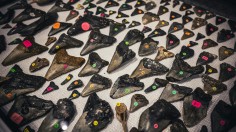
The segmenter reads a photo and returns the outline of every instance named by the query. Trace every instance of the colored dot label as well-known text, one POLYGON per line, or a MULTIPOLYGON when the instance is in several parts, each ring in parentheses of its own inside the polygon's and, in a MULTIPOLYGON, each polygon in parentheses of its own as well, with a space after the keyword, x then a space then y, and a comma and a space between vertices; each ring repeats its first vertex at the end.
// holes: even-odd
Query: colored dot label
POLYGON ((68 75, 66 79, 69 80, 72 78, 69 76, 68 75))
POLYGON ((57 45, 55 48, 58 49, 61 47, 57 45))
POLYGON ((6 96, 8 97, 6 98, 11 98, 12 96, 11 92, 10 94, 9 92, 6 96))
POLYGON ((134 106, 138 106, 138 102, 134 102, 134 106))
POLYGON ((149 47, 149 45, 147 44, 144 46, 147 50, 149 47))
POLYGON ((94 126, 97 126, 98 125, 98 121, 95 120, 93 123, 94 126))
POLYGON ((114 31, 118 31, 118 28, 115 28, 114 31))
POLYGON ((25 40, 24 42, 23 40, 23 45, 27 48, 31 47, 32 45, 32 44, 29 40, 25 40))
POLYGON ((14 69, 9 70, 12 72, 16 72, 16 70, 14 69))
POLYGON ((84 22, 81 24, 81 28, 85 31, 88 31, 90 28, 90 24, 88 22, 84 22))
POLYGON ((199 102, 195 100, 192 101, 192 106, 194 106, 196 108, 200 108, 201 106, 201 102, 199 102))
POLYGON ((124 43, 127 45, 129 45, 129 42, 127 41, 124 43))
POLYGON ((145 73, 145 71, 141 71, 141 75, 144 75, 145 73))
POLYGON ((220 125, 223 126, 225 125, 225 120, 220 120, 220 125))
POLYGON ((186 56, 187 55, 184 51, 183 55, 186 56))
POLYGON ((120 13, 118 16, 119 17, 121 17, 120 13))
POLYGON ((174 26, 174 30, 177 30, 179 28, 175 27, 174 26))
POLYGON ((186 22, 189 22, 188 18, 187 20, 186 18, 186 22))
POLYGON ((48 86, 47 91, 52 91, 54 89, 51 87, 49 87, 48 86))
POLYGON ((185 73, 183 71, 179 71, 179 75, 183 75, 185 73))
POLYGON ((232 71, 232 68, 230 68, 226 69, 230 72, 232 71))
POLYGON ((128 93, 130 93, 130 89, 126 88, 125 91, 126 95, 128 93))
POLYGON ((178 91, 174 90, 172 92, 173 95, 177 94, 177 92, 178 91))
POLYGON ((65 69, 69 66, 67 64, 64 64, 64 69, 65 69))
POLYGON ((96 67, 96 63, 95 62, 92 66, 94 69, 96 67))
POLYGON ((139 2, 137 2, 137 4, 142 4, 139 2))
POLYGON ((119 102, 115 105, 119 107, 120 105, 121 107, 121 102, 120 104, 119 102))
POLYGON ((191 33, 190 32, 186 32, 185 35, 189 36, 191 33))
POLYGON ((225 54, 229 54, 229 52, 228 51, 224 51, 225 54))
POLYGON ((213 28, 209 28, 211 29, 209 30, 213 32, 215 30, 213 28))
POLYGON ((30 132, 27 127, 26 129, 25 127, 24 132, 30 132))
POLYGON ((140 14, 143 12, 140 10, 137 12, 140 14))
POLYGON ((59 124, 57 122, 55 125, 54 123, 54 128, 59 128, 59 124))
POLYGON ((212 90, 215 91, 218 89, 216 87, 212 87, 212 90))
POLYGON ((208 69, 208 72, 211 73, 214 71, 212 69, 208 69))
POLYGON ((75 93, 71 96, 76 97, 77 97, 77 93, 76 95, 75 93))
POLYGON ((159 127, 157 123, 155 123, 153 127, 156 129, 159 127))
POLYGON ((166 24, 164 23, 166 22, 161 22, 162 25, 166 24))
POLYGON ((202 59, 206 61, 208 60, 208 57, 206 56, 202 56, 202 59))
POLYGON ((76 82, 75 80, 74 85, 78 85, 79 84, 77 80, 76 82))
POLYGON ((90 84, 90 86, 88 87, 93 88, 94 86, 94 84, 90 84))
POLYGON ((203 45, 206 46, 209 44, 205 42, 203 45))
POLYGON ((56 29, 60 28, 60 23, 58 22, 53 24, 53 29, 56 29))
POLYGON ((152 89, 156 90, 154 89, 157 89, 157 86, 153 85, 152 88, 152 89))
POLYGON ((170 40, 169 43, 172 44, 174 43, 173 40, 170 40))
POLYGON ((36 64, 34 63, 32 63, 33 68, 36 64))

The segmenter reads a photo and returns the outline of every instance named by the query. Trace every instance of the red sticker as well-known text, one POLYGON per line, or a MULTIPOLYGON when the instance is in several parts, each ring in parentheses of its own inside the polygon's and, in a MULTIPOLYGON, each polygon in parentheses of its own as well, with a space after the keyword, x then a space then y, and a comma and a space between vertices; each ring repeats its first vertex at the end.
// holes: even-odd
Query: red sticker
POLYGON ((157 123, 155 125, 154 123, 154 128, 157 129, 159 127, 157 123))
POLYGON ((24 40, 26 41, 23 41, 24 46, 27 48, 31 47, 32 45, 32 43, 28 40, 24 40))
POLYGON ((90 28, 90 24, 88 22, 84 22, 81 24, 81 28, 85 31, 88 31, 90 28))
POLYGON ((197 107, 195 108, 200 108, 201 106, 201 102, 199 102, 195 100, 192 101, 192 106, 197 107))
POLYGON ((49 91, 49 92, 53 90, 53 88, 49 87, 48 86, 47 91, 49 91))
POLYGON ((17 124, 20 124, 22 122, 23 118, 22 116, 17 113, 13 113, 11 117, 10 118, 11 120, 17 124))
POLYGON ((202 59, 206 61, 208 60, 208 57, 206 56, 202 56, 202 59))
POLYGON ((64 69, 65 69, 69 66, 67 64, 64 64, 64 69))

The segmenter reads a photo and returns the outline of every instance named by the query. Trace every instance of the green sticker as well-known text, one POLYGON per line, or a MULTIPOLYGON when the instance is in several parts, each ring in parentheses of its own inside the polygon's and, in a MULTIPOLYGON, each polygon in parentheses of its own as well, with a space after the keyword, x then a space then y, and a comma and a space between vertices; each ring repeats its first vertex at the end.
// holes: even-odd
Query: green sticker
POLYGON ((157 87, 158 86, 154 85, 153 84, 152 89, 156 89, 157 87))
POLYGON ((215 91, 218 89, 216 87, 212 87, 212 90, 215 91))
POLYGON ((130 91, 130 89, 126 88, 125 91, 125 93, 129 93, 130 91))
POLYGON ((57 122, 55 125, 54 123, 54 128, 59 128, 59 124, 57 122))
POLYGON ((173 94, 175 95, 177 92, 176 90, 173 90, 172 93, 173 94))
POLYGON ((134 106, 138 106, 138 102, 134 102, 134 106))
POLYGON ((182 75, 185 73, 183 71, 179 71, 179 74, 182 75))
POLYGON ((118 31, 118 28, 113 29, 116 31, 118 31))
POLYGON ((129 45, 129 42, 127 41, 124 43, 127 45, 129 45))
POLYGON ((184 51, 183 55, 186 56, 187 55, 184 51))
POLYGON ((10 71, 12 72, 16 72, 16 70, 12 68, 10 71))
POLYGON ((92 66, 94 69, 96 67, 96 63, 95 62, 92 66))

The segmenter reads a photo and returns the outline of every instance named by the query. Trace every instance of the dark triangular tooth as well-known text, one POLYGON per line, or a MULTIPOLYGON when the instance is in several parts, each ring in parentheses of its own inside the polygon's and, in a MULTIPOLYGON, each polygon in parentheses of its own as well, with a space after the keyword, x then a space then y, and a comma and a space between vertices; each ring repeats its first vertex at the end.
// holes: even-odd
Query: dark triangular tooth
POLYGON ((79 40, 69 36, 70 35, 66 35, 64 32, 59 38, 55 44, 54 42, 54 44, 49 51, 49 55, 50 53, 51 55, 56 53, 61 49, 66 49, 80 47, 83 45, 83 42, 79 40))
POLYGON ((144 26, 142 30, 142 33, 146 33, 152 31, 152 28, 148 27, 149 26, 144 26))
POLYGON ((96 13, 97 16, 98 14, 107 12, 108 11, 100 6, 97 6, 96 13))
POLYGON ((190 10, 186 10, 185 15, 187 16, 195 14, 194 13, 194 12, 190 10))
POLYGON ((119 3, 113 0, 108 0, 107 5, 106 3, 105 8, 115 7, 119 6, 119 3))
POLYGON ((161 46, 159 47, 158 48, 158 52, 155 58, 155 61, 158 62, 167 58, 169 58, 174 57, 174 53, 171 52, 167 50, 162 46, 161 46))
POLYGON ((66 21, 72 20, 72 19, 77 17, 79 14, 79 12, 75 10, 71 10, 66 18, 66 21))
POLYGON ((219 48, 219 60, 221 61, 233 55, 234 53, 234 49, 229 48, 225 46, 223 46, 219 48))
POLYGON ((56 54, 52 63, 45 76, 46 79, 50 81, 62 75, 79 68, 85 63, 85 59, 81 57, 76 57, 68 55, 68 54, 65 49, 60 49, 56 54))
POLYGON ((166 3, 162 6, 167 6, 171 4, 168 2, 164 2, 166 3))
POLYGON ((57 38, 55 37, 48 37, 47 42, 46 41, 45 45, 48 46, 53 43, 57 41, 57 38))
POLYGON ((184 27, 184 25, 180 23, 176 22, 173 22, 168 31, 168 33, 172 33, 182 30, 184 27))
POLYGON ((146 2, 143 0, 137 0, 136 5, 135 3, 134 7, 140 7, 146 5, 146 2))
POLYGON ((169 19, 171 21, 175 19, 180 18, 182 15, 173 11, 171 11, 169 19))
POLYGON ((85 8, 87 9, 91 9, 97 7, 95 4, 91 3, 89 3, 89 5, 85 8))
POLYGON ((135 52, 130 49, 129 48, 128 46, 122 43, 120 43, 116 48, 116 49, 115 53, 114 53, 112 58, 108 67, 107 72, 110 73, 121 67, 129 62, 133 59, 135 58, 136 54, 135 52))
POLYGON ((218 16, 216 16, 216 22, 215 20, 216 25, 219 25, 227 21, 226 20, 226 19, 222 17, 218 16))
POLYGON ((131 28, 141 25, 141 23, 137 21, 132 21, 130 25, 129 24, 128 28, 131 28))
POLYGON ((153 38, 147 37, 149 38, 145 38, 144 41, 143 39, 140 45, 139 50, 138 52, 139 56, 144 56, 152 54, 156 52, 157 46, 159 43, 159 42, 152 39, 153 38))
POLYGON ((207 126, 203 125, 201 128, 200 132, 208 132, 208 130, 207 126))
POLYGON ((193 9, 193 10, 198 17, 200 17, 206 13, 206 10, 200 7, 195 6, 193 9))
POLYGON ((53 102, 49 100, 45 100, 37 97, 38 96, 27 96, 24 95, 17 97, 14 103, 9 111, 7 115, 7 118, 11 120, 14 125, 14 126, 21 127, 43 117, 44 116, 48 113, 50 112, 50 111, 54 106, 53 102))
POLYGON ((188 47, 192 47, 198 45, 198 43, 193 41, 189 41, 189 44, 185 45, 188 47))
POLYGON ((209 107, 209 103, 211 102, 212 98, 212 96, 208 94, 204 93, 204 91, 200 88, 196 88, 192 94, 184 98, 183 107, 183 120, 185 124, 187 127, 191 127, 196 125, 201 121, 207 116, 207 112, 209 107))
POLYGON ((212 47, 214 47, 219 46, 217 45, 219 44, 214 41, 210 39, 205 39, 203 42, 202 49, 206 49, 212 47))
POLYGON ((168 8, 164 6, 160 6, 158 11, 157 14, 159 16, 160 16, 170 11, 169 10, 168 8))
POLYGON ((130 3, 135 1, 137 0, 126 0, 125 3, 130 3))
POLYGON ((120 23, 113 21, 114 22, 110 22, 110 29, 109 36, 115 36, 126 29, 126 25, 122 23, 120 23))
POLYGON ((0 29, 8 29, 13 27, 7 23, 8 24, 6 24, 0 29))
POLYGON ((93 52, 89 54, 89 56, 88 60, 86 64, 80 72, 78 76, 81 77, 92 75, 96 73, 100 73, 98 72, 104 67, 108 65, 110 63, 107 61, 102 59, 96 52, 93 52))
POLYGON ((73 76, 72 74, 69 74, 66 78, 61 84, 61 85, 65 85, 67 83, 71 80, 72 80, 73 76))
POLYGON ((228 20, 228 24, 232 32, 236 32, 236 22, 232 20, 228 20))
POLYGON ((149 104, 149 102, 144 95, 140 94, 136 94, 132 96, 131 101, 130 109, 129 110, 131 113, 136 111, 142 107, 143 107, 149 104))
POLYGON ((196 65, 205 65, 210 63, 214 61, 218 56, 214 54, 204 51, 200 53, 197 61, 196 65))
POLYGON ((206 67, 205 75, 206 74, 207 74, 210 75, 208 74, 218 73, 218 70, 215 68, 207 64, 206 67))
POLYGON ((96 92, 97 92, 110 88, 112 84, 112 80, 108 78, 102 76, 98 74, 94 74, 88 83, 84 88, 82 92, 81 91, 81 96, 84 97, 96 92))
POLYGON ((183 3, 180 7, 179 9, 180 11, 184 11, 192 8, 192 5, 185 3, 183 3))
POLYGON ((213 12, 207 11, 206 12, 205 20, 211 19, 211 18, 215 17, 215 14, 213 12))
POLYGON ((42 53, 46 51, 47 49, 48 51, 48 48, 37 43, 35 41, 34 37, 26 37, 21 44, 17 45, 15 49, 13 49, 13 51, 3 60, 2 64, 3 66, 7 66, 18 62, 28 58, 42 53))
MULTIPOLYGON (((89 11, 89 10, 85 8, 83 16, 84 15, 85 16, 86 15, 90 16, 94 14, 94 12, 93 11, 89 11)), ((79 18, 78 17, 78 19, 79 19, 79 18)))
POLYGON ((98 4, 100 4, 105 2, 109 0, 99 0, 95 3, 98 4))
POLYGON ((230 40, 230 39, 235 37, 234 33, 229 30, 223 29, 222 30, 218 32, 217 38, 217 42, 220 43, 225 42, 229 40, 230 40))
POLYGON ((147 2, 145 6, 145 10, 148 11, 153 9, 156 8, 157 5, 155 1, 150 1, 148 2, 147 2))
POLYGON ((160 3, 161 4, 172 1, 170 0, 161 0, 160 3))
POLYGON ((130 131, 128 132, 139 132, 137 128, 136 127, 132 127, 130 131))
POLYGON ((88 40, 85 45, 81 51, 80 55, 82 56, 90 53, 93 51, 97 50, 98 49, 108 47, 112 45, 116 42, 116 38, 114 37, 105 35, 101 33, 98 29, 95 29, 91 31, 89 36, 88 40))
POLYGON ((182 21, 183 25, 184 25, 192 21, 193 19, 190 17, 186 15, 185 14, 182 18, 182 21))
POLYGON ((22 43, 22 40, 20 38, 16 38, 16 39, 12 41, 7 45, 14 45, 22 43))
POLYGON ((192 76, 196 76, 204 72, 204 67, 200 65, 201 66, 196 66, 192 67, 186 62, 179 57, 179 55, 177 55, 176 54, 175 59, 173 63, 171 68, 167 74, 166 77, 167 80, 172 82, 183 81, 190 79, 191 79, 192 76))
POLYGON ((133 12, 132 11, 131 16, 139 15, 140 14, 144 14, 144 11, 142 9, 136 8, 135 8, 133 12))
POLYGON ((59 88, 52 80, 49 85, 44 91, 42 94, 43 95, 51 92, 59 89, 59 88))
POLYGON ((185 132, 189 132, 182 120, 178 119, 173 122, 175 123, 172 123, 171 127, 170 125, 170 132, 179 132, 177 131, 185 132))
POLYGON ((144 83, 140 82, 140 80, 136 78, 130 78, 128 74, 126 74, 121 76, 115 81, 115 82, 110 92, 110 97, 114 99, 116 99, 124 96, 134 92, 142 90, 144 87, 144 83))
POLYGON ((54 23, 50 31, 49 30, 48 36, 51 36, 56 34, 62 31, 67 29, 68 28, 72 26, 72 24, 71 23, 57 22, 55 23, 54 23))
POLYGON ((167 38, 166 45, 166 49, 169 50, 170 50, 174 48, 179 45, 180 41, 176 36, 172 34, 169 34, 165 37, 167 38))
POLYGON ((145 93, 149 93, 153 91, 154 91, 159 88, 164 87, 170 82, 168 81, 163 79, 155 78, 155 80, 153 84, 144 90, 145 93))
POLYGON ((206 20, 202 18, 197 17, 193 20, 191 29, 194 30, 201 27, 206 25, 207 23, 207 21, 206 20))
POLYGON ((144 38, 144 34, 140 31, 137 29, 131 29, 131 31, 130 29, 124 38, 123 41, 126 45, 130 46, 143 40, 144 38))
POLYGON ((170 23, 164 20, 163 20, 159 21, 159 22, 156 26, 155 28, 157 29, 163 27, 170 25, 168 24, 170 23))
POLYGON ((180 4, 179 0, 173 0, 173 6, 172 7, 174 8, 178 5, 180 4))
POLYGON ((74 89, 69 97, 70 100, 72 100, 80 97, 81 94, 76 90, 75 91, 74 89))
POLYGON ((23 132, 35 132, 34 128, 33 130, 28 124, 23 130, 23 132))
POLYGON ((71 83, 67 88, 68 91, 74 90, 74 89, 83 87, 84 86, 83 82, 79 79, 77 80, 76 80, 72 82, 71 83))
POLYGON ((49 9, 47 13, 54 13, 66 11, 73 10, 74 7, 65 3, 61 0, 57 0, 53 6, 49 9))
POLYGON ((122 22, 124 24, 129 24, 130 23, 127 19, 123 19, 122 22))
POLYGON ((236 69, 236 68, 231 65, 227 63, 224 63, 220 64, 220 73, 219 80, 223 82, 227 81, 231 79, 236 76, 236 71, 235 73, 236 69))
POLYGON ((109 16, 110 16, 116 13, 117 12, 113 10, 109 10, 109 16))
POLYGON ((142 23, 145 25, 152 22, 159 21, 160 20, 159 16, 153 13, 149 12, 148 12, 144 14, 142 18, 142 23))
POLYGON ((198 33, 196 38, 195 41, 197 41, 201 39, 205 38, 205 35, 201 34, 203 33, 198 33))
POLYGON ((184 29, 183 31, 184 33, 181 38, 181 40, 183 40, 193 37, 195 35, 194 32, 188 29, 184 29))
POLYGON ((234 84, 232 88, 230 89, 229 94, 229 98, 230 102, 233 107, 236 107, 236 81, 234 81, 234 84))
POLYGON ((8 11, 4 14, 1 14, 0 17, 1 17, 0 21, 0 25, 2 25, 10 22, 14 16, 15 15, 15 11, 13 10, 6 10, 8 11))
POLYGON ((118 12, 118 13, 116 17, 116 18, 120 18, 129 17, 129 16, 119 11, 118 12))
POLYGON ((163 30, 159 28, 160 29, 156 29, 151 32, 148 36, 149 37, 157 37, 166 35, 166 32, 163 30))
POLYGON ((184 46, 183 45, 179 54, 180 58, 184 60, 190 58, 194 56, 194 50, 188 47, 184 46))
POLYGON ((84 8, 84 6, 80 4, 77 4, 76 9, 81 10, 85 9, 84 8))
POLYGON ((180 116, 180 114, 176 107, 170 103, 164 100, 157 100, 156 102, 142 113, 139 120, 138 130, 141 132, 141 131, 160 132, 164 130, 171 122, 179 118, 180 116))
POLYGON ((81 0, 68 0, 67 4, 70 5, 72 5, 80 1, 81 0))
POLYGON ((170 70, 167 67, 160 63, 148 58, 143 58, 140 62, 138 66, 136 68, 132 73, 130 77, 133 78, 137 78, 141 79, 146 78, 152 76, 162 75, 168 72, 170 70))
POLYGON ((132 8, 132 6, 126 3, 125 3, 123 4, 122 4, 118 10, 118 11, 122 11, 131 10, 132 8))
POLYGON ((36 60, 33 61, 30 66, 29 69, 30 72, 35 72, 40 70, 45 67, 49 66, 49 61, 45 58, 38 58, 37 56, 36 60))
POLYGON ((210 23, 209 22, 206 26, 206 34, 209 36, 218 30, 218 27, 210 23))
POLYGON ((8 6, 8 10, 15 10, 20 9, 24 9, 30 5, 28 4, 27 0, 20 0, 20 2, 18 3, 16 3, 12 5, 9 7, 8 6))
POLYGON ((23 23, 17 23, 14 27, 13 25, 13 29, 12 27, 8 32, 7 35, 11 35, 19 33, 22 29, 23 29, 28 25, 26 25, 23 23))
POLYGON ((4 35, 0 35, 0 54, 4 51, 6 50, 6 40, 4 35))

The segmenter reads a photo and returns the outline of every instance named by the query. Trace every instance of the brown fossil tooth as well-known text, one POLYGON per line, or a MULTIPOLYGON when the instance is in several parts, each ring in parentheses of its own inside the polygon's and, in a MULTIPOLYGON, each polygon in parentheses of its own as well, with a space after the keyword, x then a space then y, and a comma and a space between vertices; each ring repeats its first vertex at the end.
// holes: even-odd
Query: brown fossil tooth
POLYGON ((85 63, 85 59, 81 57, 76 57, 68 55, 67 51, 64 49, 62 49, 57 52, 53 61, 50 67, 45 76, 46 79, 50 81, 62 75, 79 68, 85 63))
POLYGON ((141 108, 142 107, 143 107, 149 104, 149 102, 144 95, 140 94, 136 94, 132 96, 131 101, 130 110, 129 108, 130 113, 134 112, 141 108))
POLYGON ((39 58, 37 57, 35 61, 32 62, 29 68, 30 72, 35 72, 45 67, 49 66, 49 61, 45 58, 39 58))
POLYGON ((124 132, 128 132, 127 122, 129 113, 128 114, 127 106, 123 103, 117 103, 116 107, 115 108, 116 112, 116 116, 119 121, 122 125, 123 129, 124 132))
POLYGON ((174 53, 167 50, 162 46, 161 46, 159 47, 158 48, 158 52, 156 58, 155 56, 155 61, 158 62, 167 58, 169 58, 174 57, 174 53))
POLYGON ((45 45, 48 46, 56 41, 58 39, 55 37, 48 37, 47 42, 46 41, 45 45))

